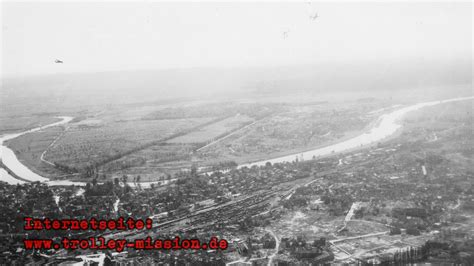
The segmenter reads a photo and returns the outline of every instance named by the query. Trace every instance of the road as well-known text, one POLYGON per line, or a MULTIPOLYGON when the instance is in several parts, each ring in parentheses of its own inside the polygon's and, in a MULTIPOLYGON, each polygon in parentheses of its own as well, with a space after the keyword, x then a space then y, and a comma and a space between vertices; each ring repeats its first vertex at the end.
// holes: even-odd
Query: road
POLYGON ((334 245, 335 243, 342 242, 347 240, 351 240, 364 238, 376 236, 385 235, 390 233, 390 231, 383 231, 385 232, 380 232, 363 235, 350 237, 342 238, 328 241, 334 245))
POLYGON ((280 241, 276 235, 273 231, 269 229, 264 229, 268 232, 273 236, 276 242, 275 250, 274 252, 269 258, 267 266, 271 266, 274 258, 278 253, 280 244, 280 241))
POLYGON ((64 131, 56 137, 52 143, 44 150, 40 157, 40 160, 52 166, 55 166, 54 163, 51 162, 45 159, 44 158, 45 155, 50 148, 64 135, 69 128, 70 127, 66 126, 64 131))

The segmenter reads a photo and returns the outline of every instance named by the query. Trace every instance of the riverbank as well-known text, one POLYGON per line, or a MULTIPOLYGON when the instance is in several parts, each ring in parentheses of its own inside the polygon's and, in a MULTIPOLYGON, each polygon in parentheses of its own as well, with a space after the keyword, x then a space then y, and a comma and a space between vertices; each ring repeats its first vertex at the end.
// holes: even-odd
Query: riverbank
POLYGON ((34 172, 23 164, 20 161, 16 155, 13 150, 12 150, 6 146, 5 142, 26 134, 35 132, 46 129, 52 127, 57 126, 68 123, 74 118, 70 117, 58 117, 60 121, 28 130, 23 132, 11 134, 6 134, 0 138, 0 157, 2 162, 5 166, 5 173, 2 173, 2 180, 11 180, 12 178, 16 179, 14 176, 10 175, 6 169, 10 171, 15 175, 28 182, 33 182, 37 181, 44 182, 50 180, 34 172))
MULTIPOLYGON (((343 137, 339 138, 326 142, 323 144, 307 147, 298 148, 286 150, 264 155, 265 154, 260 154, 253 156, 249 156, 241 160, 237 160, 237 163, 240 165, 252 164, 253 162, 264 161, 266 157, 275 158, 287 156, 291 153, 296 156, 292 159, 295 160, 297 156, 302 154, 313 150, 322 148, 339 143, 340 142, 348 140, 367 132, 374 127, 380 122, 380 116, 366 125, 363 129, 345 132, 343 137)), ((303 160, 310 160, 313 158, 307 158, 303 156, 303 160)), ((298 158, 299 161, 302 158, 298 158)))
MULTIPOLYGON (((333 156, 340 153, 352 151, 356 149, 365 148, 387 140, 394 136, 402 127, 400 120, 408 113, 427 106, 431 106, 444 103, 474 99, 474 97, 470 97, 456 98, 452 99, 421 103, 416 104, 401 108, 386 114, 381 115, 376 121, 370 129, 359 135, 340 140, 334 144, 301 152, 286 154, 286 155, 239 165, 239 167, 250 167, 254 165, 260 166, 264 165, 268 162, 273 163, 291 162, 295 160, 297 156, 302 157, 305 159, 320 158, 327 156, 333 156)), ((0 138, 1 150, 1 158, 6 167, 17 176, 30 182, 38 181, 42 182, 46 182, 51 185, 55 184, 66 185, 84 185, 84 182, 73 182, 65 180, 52 181, 35 173, 20 162, 13 151, 3 144, 5 141, 13 139, 27 133, 32 133, 46 128, 68 123, 72 120, 72 117, 61 117, 61 121, 19 133, 6 135, 0 138)), ((1 180, 8 182, 8 180, 17 179, 10 175, 6 171, 2 171, 1 180)), ((160 181, 143 184, 145 186, 153 183, 160 184, 160 181)))
POLYGON ((474 97, 462 97, 445 100, 420 103, 401 108, 386 114, 381 115, 378 125, 372 128, 370 131, 356 137, 331 145, 321 148, 300 153, 297 153, 265 160, 250 163, 241 165, 239 167, 263 166, 268 162, 272 163, 292 162, 298 156, 305 158, 321 158, 322 156, 335 155, 342 152, 345 152, 359 148, 363 148, 385 140, 389 137, 397 132, 402 126, 399 122, 406 114, 424 107, 451 102, 474 99, 474 97))

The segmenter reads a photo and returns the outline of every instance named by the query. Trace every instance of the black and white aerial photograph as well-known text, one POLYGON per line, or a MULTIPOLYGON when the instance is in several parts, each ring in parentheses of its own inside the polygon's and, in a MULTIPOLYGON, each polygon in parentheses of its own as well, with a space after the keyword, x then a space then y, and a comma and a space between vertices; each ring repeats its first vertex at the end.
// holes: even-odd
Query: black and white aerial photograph
POLYGON ((0 131, 0 265, 229 265, 233 266, 340 265, 474 265, 474 162, 473 3, 469 1, 263 1, 159 1, 153 0, 21 1, 5 0, 1 2, 0 131))

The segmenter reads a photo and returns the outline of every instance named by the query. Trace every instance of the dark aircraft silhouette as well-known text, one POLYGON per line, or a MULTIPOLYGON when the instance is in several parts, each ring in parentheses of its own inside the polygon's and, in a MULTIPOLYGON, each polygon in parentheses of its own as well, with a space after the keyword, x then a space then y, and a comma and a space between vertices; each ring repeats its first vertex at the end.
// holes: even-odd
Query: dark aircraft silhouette
POLYGON ((58 59, 57 60, 56 58, 55 63, 62 63, 64 62, 58 59))

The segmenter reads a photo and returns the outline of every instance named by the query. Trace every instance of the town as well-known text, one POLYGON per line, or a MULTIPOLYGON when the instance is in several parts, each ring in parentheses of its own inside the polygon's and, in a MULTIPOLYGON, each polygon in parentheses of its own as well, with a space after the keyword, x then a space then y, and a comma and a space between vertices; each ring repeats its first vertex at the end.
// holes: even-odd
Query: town
MULTIPOLYGON (((162 263, 178 261, 182 263, 245 264, 293 264, 298 262, 319 264, 329 262, 356 263, 438 261, 457 263, 472 263, 474 243, 473 218, 474 196, 469 167, 453 167, 453 162, 445 158, 456 152, 462 141, 469 141, 469 132, 461 129, 455 130, 452 140, 439 139, 437 145, 451 146, 442 155, 430 136, 419 139, 419 133, 427 128, 414 127, 398 138, 361 150, 318 159, 302 161, 297 158, 292 162, 240 168, 229 168, 219 171, 200 173, 194 169, 177 173, 167 185, 144 188, 127 186, 128 176, 103 183, 92 182, 84 186, 50 187, 41 183, 31 183, 23 185, 2 185, 1 233, 4 237, 1 246, 2 262, 15 261, 20 264, 95 260, 99 257, 111 263, 162 263), (23 217, 58 219, 114 219, 121 217, 139 219, 153 219, 153 229, 149 231, 126 231, 108 230, 100 234, 108 239, 123 237, 130 239, 151 237, 164 239, 176 235, 185 238, 209 239, 214 236, 229 241, 230 245, 226 251, 149 251, 128 249, 120 253, 91 254, 86 250, 72 252, 49 250, 24 250, 22 238, 48 238, 59 239, 63 236, 86 237, 99 235, 95 230, 73 231, 24 231, 23 217)), ((440 136, 446 131, 437 132, 440 136)))

